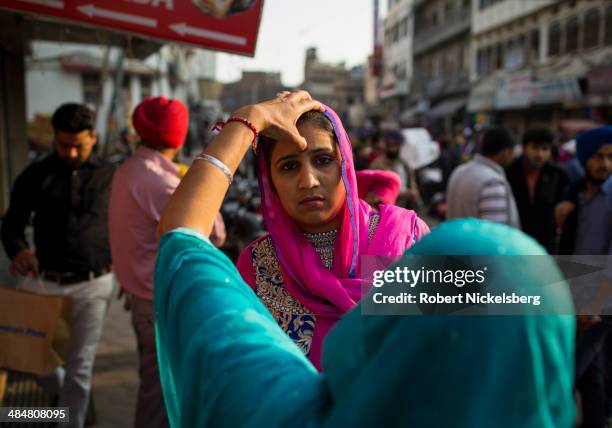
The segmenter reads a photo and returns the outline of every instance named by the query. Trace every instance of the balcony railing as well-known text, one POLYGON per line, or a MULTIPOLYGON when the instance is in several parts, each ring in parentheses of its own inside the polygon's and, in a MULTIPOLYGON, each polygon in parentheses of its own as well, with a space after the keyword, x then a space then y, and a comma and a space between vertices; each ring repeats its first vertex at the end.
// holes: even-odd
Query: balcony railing
POLYGON ((466 71, 461 71, 447 78, 429 79, 423 76, 416 74, 412 82, 412 92, 417 93, 427 98, 435 98, 443 96, 447 96, 467 92, 470 88, 469 73, 466 71))
MULTIPOLYGON (((470 9, 462 9, 445 16, 445 19, 437 25, 428 27, 424 29, 418 29, 418 23, 415 32, 413 51, 416 56, 427 51, 442 43, 459 35, 470 30, 470 9)), ((416 16, 417 20, 422 18, 416 16)))

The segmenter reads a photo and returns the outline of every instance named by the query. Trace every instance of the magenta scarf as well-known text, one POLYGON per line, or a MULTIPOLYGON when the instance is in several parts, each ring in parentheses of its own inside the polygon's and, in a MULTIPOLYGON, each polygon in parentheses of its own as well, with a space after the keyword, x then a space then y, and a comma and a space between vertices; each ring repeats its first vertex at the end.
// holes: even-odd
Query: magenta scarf
POLYGON ((347 196, 334 248, 333 270, 329 270, 323 265, 319 256, 292 219, 286 214, 272 185, 263 154, 259 153, 259 181, 265 223, 273 241, 287 291, 316 316, 315 330, 309 358, 320 371, 320 365, 323 340, 335 322, 358 303, 364 290, 361 278, 365 273, 360 271, 360 257, 366 255, 399 257, 414 242, 430 229, 413 212, 391 205, 381 205, 380 220, 372 239, 368 245, 369 224, 373 209, 358 197, 357 184, 350 141, 336 113, 327 106, 324 114, 332 123, 339 145, 341 157, 341 173, 347 196))

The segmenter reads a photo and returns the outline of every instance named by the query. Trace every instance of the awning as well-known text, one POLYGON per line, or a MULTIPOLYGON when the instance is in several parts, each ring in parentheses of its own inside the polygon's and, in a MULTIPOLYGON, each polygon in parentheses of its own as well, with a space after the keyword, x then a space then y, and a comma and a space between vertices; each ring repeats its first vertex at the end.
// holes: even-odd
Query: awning
POLYGON ((601 124, 597 122, 589 120, 578 120, 569 119, 560 121, 560 126, 566 133, 574 135, 580 132, 601 126, 601 124))
POLYGON ((467 111, 471 113, 487 111, 493 110, 496 90, 496 72, 482 78, 475 84, 473 86, 470 92, 467 105, 467 111))
POLYGON ((465 107, 467 102, 465 98, 459 99, 451 99, 443 101, 439 104, 432 108, 427 114, 429 117, 436 118, 441 118, 446 117, 452 115, 461 109, 465 107))

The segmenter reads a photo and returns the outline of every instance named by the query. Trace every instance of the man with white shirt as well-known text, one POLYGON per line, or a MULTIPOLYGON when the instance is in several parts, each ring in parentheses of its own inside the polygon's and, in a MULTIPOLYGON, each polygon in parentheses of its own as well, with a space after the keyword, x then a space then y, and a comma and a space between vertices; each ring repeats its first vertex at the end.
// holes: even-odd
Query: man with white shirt
POLYGON ((513 194, 503 169, 511 164, 513 156, 514 141, 509 131, 503 128, 492 128, 485 132, 481 142, 480 153, 475 155, 473 159, 467 163, 458 167, 451 175, 447 191, 448 209, 447 217, 450 219, 454 218, 473 217, 505 224, 515 227, 520 228, 519 214, 513 194))

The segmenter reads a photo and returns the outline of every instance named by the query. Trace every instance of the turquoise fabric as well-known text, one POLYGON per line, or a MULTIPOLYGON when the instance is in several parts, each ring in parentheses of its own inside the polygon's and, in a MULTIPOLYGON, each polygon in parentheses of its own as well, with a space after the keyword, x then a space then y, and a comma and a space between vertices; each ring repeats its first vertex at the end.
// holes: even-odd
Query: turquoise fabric
MULTIPOLYGON (((334 407, 326 417, 326 426, 374 426, 439 427, 573 427, 575 418, 573 388, 574 317, 570 315, 484 316, 363 316, 357 309, 348 314, 329 335, 324 348, 323 365, 334 407)), ((567 287, 541 288, 542 271, 562 282, 561 274, 541 246, 534 240, 516 229, 503 225, 473 219, 448 221, 439 226, 406 253, 421 255, 537 255, 538 265, 529 266, 531 281, 514 282, 510 276, 505 282, 522 288, 525 293, 537 293, 555 300, 560 313, 568 314, 573 306, 567 287)), ((500 257, 498 263, 507 262, 500 257)))
MULTIPOLYGON (((358 307, 341 320, 327 337, 323 359, 324 373, 320 375, 278 326, 226 257, 204 240, 194 235, 177 231, 166 234, 161 241, 155 281, 156 324, 161 378, 170 421, 173 427, 351 427, 355 426, 460 427, 572 427, 574 422, 574 406, 572 394, 574 319, 566 315, 524 316, 362 316, 358 307)), ((441 225, 408 251, 419 254, 544 254, 542 248, 524 234, 508 227, 475 220, 460 220, 441 225)), ((538 287, 538 272, 534 270, 531 287, 538 287)))
POLYGON ((165 235, 161 240, 155 279, 156 334, 161 378, 168 415, 172 427, 286 427, 300 420, 299 426, 319 426, 326 394, 323 380, 310 362, 279 327, 253 292, 241 279, 230 260, 210 244, 192 234, 174 232, 165 235))

